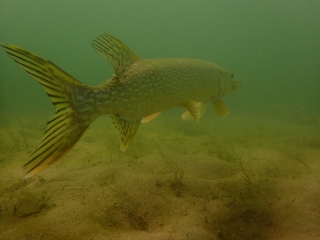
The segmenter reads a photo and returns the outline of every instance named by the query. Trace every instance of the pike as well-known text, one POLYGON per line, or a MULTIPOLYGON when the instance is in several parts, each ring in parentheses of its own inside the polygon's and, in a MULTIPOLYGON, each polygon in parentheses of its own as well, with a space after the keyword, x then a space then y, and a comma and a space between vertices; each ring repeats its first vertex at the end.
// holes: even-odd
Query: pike
POLYGON ((32 176, 48 167, 61 158, 71 150, 94 120, 101 115, 110 114, 113 123, 120 136, 120 150, 124 152, 130 145, 138 129, 140 122, 148 122, 155 118, 163 111, 179 106, 186 108, 186 112, 182 114, 182 119, 186 120, 192 117, 198 122, 205 110, 206 102, 211 101, 215 114, 219 117, 225 117, 229 112, 222 100, 224 96, 233 92, 240 87, 240 82, 234 78, 233 74, 221 67, 211 62, 200 60, 181 58, 141 59, 119 40, 108 34, 103 34, 93 41, 92 46, 108 59, 114 68, 114 74, 110 79, 95 87, 88 86, 80 82, 51 62, 31 52, 11 44, 1 44, 4 49, 11 57, 16 62, 41 84, 54 105, 56 111, 52 118, 48 121, 46 130, 40 143, 23 167, 26 177, 32 176))

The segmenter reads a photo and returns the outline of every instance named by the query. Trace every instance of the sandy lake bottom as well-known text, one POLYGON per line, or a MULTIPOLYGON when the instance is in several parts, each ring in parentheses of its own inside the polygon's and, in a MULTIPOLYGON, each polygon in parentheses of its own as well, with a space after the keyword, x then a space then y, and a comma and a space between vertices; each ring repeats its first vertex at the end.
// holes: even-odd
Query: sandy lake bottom
POLYGON ((124 154, 119 151, 118 136, 108 116, 102 117, 92 124, 77 145, 62 159, 34 177, 24 179, 21 167, 40 141, 48 119, 32 117, 16 117, 2 122, 0 128, 0 239, 111 239, 196 239, 203 240, 210 239, 231 240, 264 239, 282 240, 287 239, 320 239, 320 120, 316 118, 304 118, 299 121, 284 121, 237 118, 231 115, 222 120, 209 116, 204 116, 199 123, 192 121, 182 121, 177 114, 163 114, 149 123, 141 124, 133 143, 124 154))

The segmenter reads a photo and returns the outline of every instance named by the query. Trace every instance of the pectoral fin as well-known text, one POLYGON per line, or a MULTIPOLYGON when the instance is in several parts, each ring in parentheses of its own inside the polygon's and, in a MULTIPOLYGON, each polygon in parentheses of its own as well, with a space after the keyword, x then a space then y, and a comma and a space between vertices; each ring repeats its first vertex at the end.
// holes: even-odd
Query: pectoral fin
POLYGON ((149 116, 145 117, 142 118, 141 123, 145 123, 149 122, 154 119, 158 116, 159 116, 161 112, 157 112, 159 113, 155 113, 149 116))
POLYGON ((191 119, 191 115, 198 123, 199 121, 199 120, 202 116, 204 113, 206 109, 206 103, 202 102, 199 102, 191 101, 182 105, 187 108, 187 111, 182 114, 182 118, 183 120, 187 120, 191 119))
POLYGON ((125 119, 118 115, 110 115, 111 118, 115 127, 120 135, 120 149, 123 153, 129 147, 138 129, 141 119, 125 119))
POLYGON ((221 99, 222 98, 215 98, 211 100, 213 108, 213 110, 216 116, 219 117, 224 117, 229 114, 229 111, 226 106, 221 99))

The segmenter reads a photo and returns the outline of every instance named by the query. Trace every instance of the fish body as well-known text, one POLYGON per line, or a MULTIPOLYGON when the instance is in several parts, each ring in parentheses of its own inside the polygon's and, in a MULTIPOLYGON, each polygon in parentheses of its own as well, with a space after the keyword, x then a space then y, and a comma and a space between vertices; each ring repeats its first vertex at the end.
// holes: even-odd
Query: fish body
POLYGON ((222 117, 229 113, 222 101, 223 97, 233 92, 239 88, 240 82, 234 78, 232 73, 217 65, 207 61, 181 58, 173 59, 141 59, 120 41, 106 33, 93 41, 93 47, 104 55, 114 67, 115 73, 109 80, 95 87, 91 87, 81 83, 49 61, 19 47, 9 44, 3 44, 4 49, 17 63, 34 77, 44 88, 56 108, 56 112, 47 125, 47 129, 40 144, 31 155, 24 167, 27 177, 31 176, 46 168, 66 154, 77 142, 91 123, 101 115, 110 114, 114 124, 120 135, 120 150, 125 151, 131 143, 141 122, 148 122, 158 116, 161 112, 174 107, 180 106, 188 109, 181 117, 186 120, 192 117, 198 122, 205 109, 206 102, 210 101, 217 116, 222 117))
POLYGON ((177 106, 183 106, 191 101, 200 102, 205 102, 210 100, 215 97, 220 97, 228 93, 220 87, 220 81, 226 70, 213 63, 201 60, 185 59, 155 59, 153 60, 140 60, 127 67, 123 73, 107 81, 99 86, 91 88, 92 94, 82 92, 78 92, 75 100, 80 106, 82 102, 89 102, 90 107, 93 107, 92 114, 96 113, 103 114, 117 114, 129 119, 139 119, 157 112, 161 112, 177 106))

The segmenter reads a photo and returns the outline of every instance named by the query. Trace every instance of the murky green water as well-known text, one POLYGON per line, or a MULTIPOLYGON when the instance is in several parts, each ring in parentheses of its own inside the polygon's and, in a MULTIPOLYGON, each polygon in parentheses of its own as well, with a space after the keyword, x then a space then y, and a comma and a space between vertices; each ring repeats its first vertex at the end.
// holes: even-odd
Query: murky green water
POLYGON ((274 1, 188 1, 53 1, 4 1, 0 1, 0 42, 15 44, 48 59, 80 81, 89 85, 96 85, 113 76, 113 67, 90 46, 93 39, 103 33, 109 33, 122 41, 142 58, 186 57, 212 61, 233 72, 243 85, 239 91, 224 99, 231 113, 224 119, 217 119, 209 108, 199 123, 180 120, 184 109, 177 108, 162 114, 156 119, 140 127, 132 145, 126 153, 120 153, 117 133, 108 117, 102 117, 95 122, 76 146, 60 161, 31 179, 23 179, 21 167, 40 141, 47 121, 54 112, 54 108, 40 85, 35 81, 1 50, 0 57, 0 239, 236 239, 320 239, 320 199, 320 117, 319 112, 320 94, 320 32, 319 1, 274 1))

